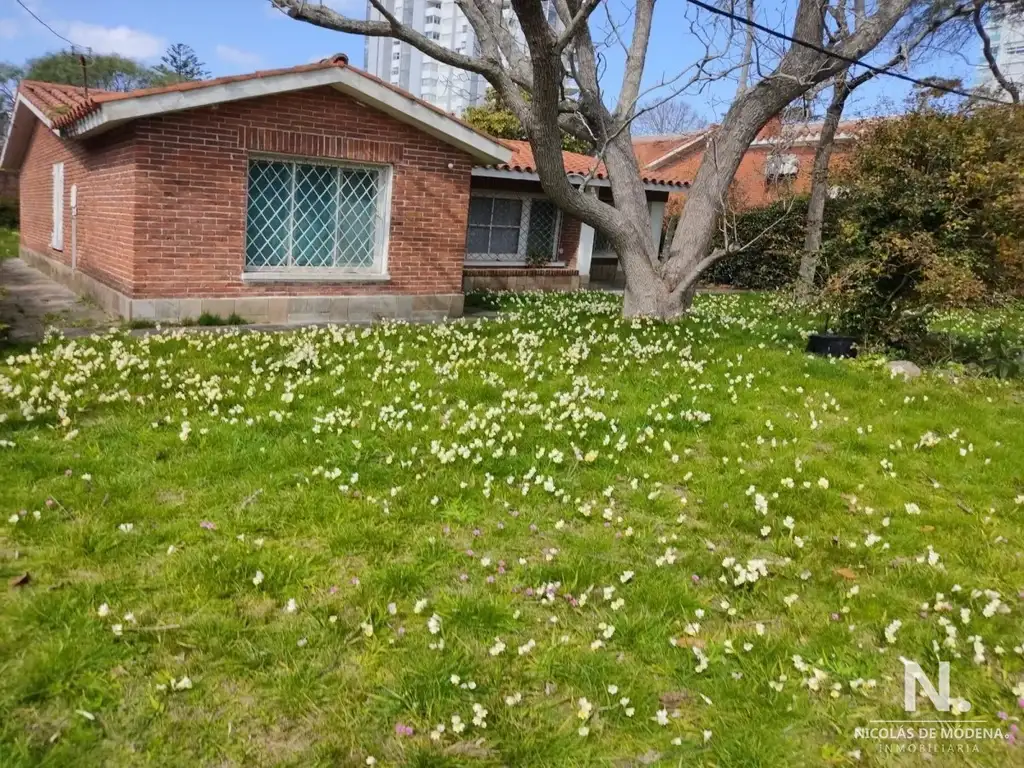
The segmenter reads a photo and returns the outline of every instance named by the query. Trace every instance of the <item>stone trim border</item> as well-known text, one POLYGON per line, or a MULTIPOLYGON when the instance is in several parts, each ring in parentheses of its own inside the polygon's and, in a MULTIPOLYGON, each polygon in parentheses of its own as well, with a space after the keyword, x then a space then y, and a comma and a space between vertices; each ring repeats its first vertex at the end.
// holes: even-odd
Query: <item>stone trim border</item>
POLYGON ((296 325, 316 323, 367 323, 385 319, 398 319, 416 321, 435 321, 463 316, 464 294, 316 296, 274 296, 207 298, 155 298, 133 299, 81 271, 72 271, 70 267, 21 245, 18 255, 29 265, 81 295, 88 296, 109 314, 127 320, 142 320, 158 322, 177 322, 198 317, 205 312, 226 318, 234 312, 252 324, 296 325))

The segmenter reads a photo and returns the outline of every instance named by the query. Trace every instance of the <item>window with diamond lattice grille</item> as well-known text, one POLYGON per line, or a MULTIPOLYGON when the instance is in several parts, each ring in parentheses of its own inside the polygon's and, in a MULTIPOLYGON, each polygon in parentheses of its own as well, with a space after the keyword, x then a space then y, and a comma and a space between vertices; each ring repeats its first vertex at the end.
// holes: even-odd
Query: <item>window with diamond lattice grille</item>
POLYGON ((386 211, 388 201, 389 173, 386 167, 357 167, 309 163, 272 159, 253 159, 249 165, 246 241, 246 269, 252 271, 334 271, 360 273, 383 272, 386 211))
POLYGON ((511 194, 475 195, 471 197, 466 248, 466 262, 478 264, 497 263, 514 265, 521 264, 538 264, 556 259, 561 222, 561 212, 552 202, 544 198, 511 194))

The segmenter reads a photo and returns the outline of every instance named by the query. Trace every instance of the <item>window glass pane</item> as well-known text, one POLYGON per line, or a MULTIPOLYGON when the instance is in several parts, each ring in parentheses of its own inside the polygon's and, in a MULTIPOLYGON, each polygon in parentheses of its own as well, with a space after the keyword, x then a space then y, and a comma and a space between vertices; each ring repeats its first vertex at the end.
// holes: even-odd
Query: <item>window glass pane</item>
POLYGON ((469 221, 470 224, 486 225, 490 224, 492 202, 494 198, 482 197, 473 197, 470 202, 469 221))
POLYGON ((314 165, 296 165, 295 190, 294 221, 292 237, 292 265, 300 267, 315 267, 332 266, 335 243, 335 222, 337 203, 337 169, 331 167, 314 165))
POLYGON ((285 163, 266 161, 252 161, 249 166, 246 245, 246 265, 252 267, 286 266, 291 202, 291 166, 285 163))
POLYGON ((338 242, 336 266, 354 268, 373 267, 375 251, 374 245, 377 231, 377 199, 379 171, 371 170, 342 168, 340 173, 338 235, 338 242))
POLYGON ((490 230, 488 227, 470 226, 467 239, 467 253, 489 253, 489 236, 490 230))
POLYGON ((496 227, 491 230, 491 240, 490 253, 495 254, 511 254, 518 252, 519 232, 519 228, 500 228, 496 227))
POLYGON ((514 226, 519 227, 521 218, 522 201, 517 199, 501 198, 494 198, 493 221, 493 225, 514 226))
POLYGON ((551 201, 536 199, 531 202, 529 228, 527 239, 527 255, 536 254, 549 258, 553 257, 557 230, 557 210, 551 201))

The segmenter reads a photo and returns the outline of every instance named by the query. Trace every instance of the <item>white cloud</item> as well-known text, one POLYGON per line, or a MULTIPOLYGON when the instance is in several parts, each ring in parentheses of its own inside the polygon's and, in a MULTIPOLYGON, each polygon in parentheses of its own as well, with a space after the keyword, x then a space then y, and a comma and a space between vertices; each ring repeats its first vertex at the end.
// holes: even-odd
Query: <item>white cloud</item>
POLYGON ((117 54, 130 58, 145 59, 156 57, 162 53, 166 46, 166 41, 162 38, 125 26, 109 27, 76 21, 66 24, 66 36, 79 45, 89 47, 96 53, 117 54))
POLYGON ((13 39, 18 36, 19 32, 18 24, 13 19, 0 19, 0 39, 13 39))
POLYGON ((215 50, 218 57, 226 62, 240 66, 247 67, 255 67, 259 65, 261 61, 261 55, 241 50, 224 44, 218 44, 215 50))

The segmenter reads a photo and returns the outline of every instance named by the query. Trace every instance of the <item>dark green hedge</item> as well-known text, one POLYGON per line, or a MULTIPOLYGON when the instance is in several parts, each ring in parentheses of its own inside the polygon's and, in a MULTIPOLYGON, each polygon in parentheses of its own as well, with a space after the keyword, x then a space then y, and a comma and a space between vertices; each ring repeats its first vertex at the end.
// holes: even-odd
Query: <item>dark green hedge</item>
POLYGON ((15 198, 0 198, 0 228, 4 228, 17 229, 19 224, 19 213, 18 200, 15 198))
MULTIPOLYGON (((730 233, 732 242, 745 243, 757 237, 757 241, 744 250, 721 260, 703 275, 702 282, 756 290, 771 290, 785 287, 796 280, 803 244, 807 202, 806 196, 789 201, 781 202, 739 214, 734 221, 735 231, 730 233)), ((826 209, 826 220, 823 236, 826 241, 835 231, 839 201, 829 199, 826 209)), ((714 246, 721 247, 723 238, 720 233, 714 246)))

